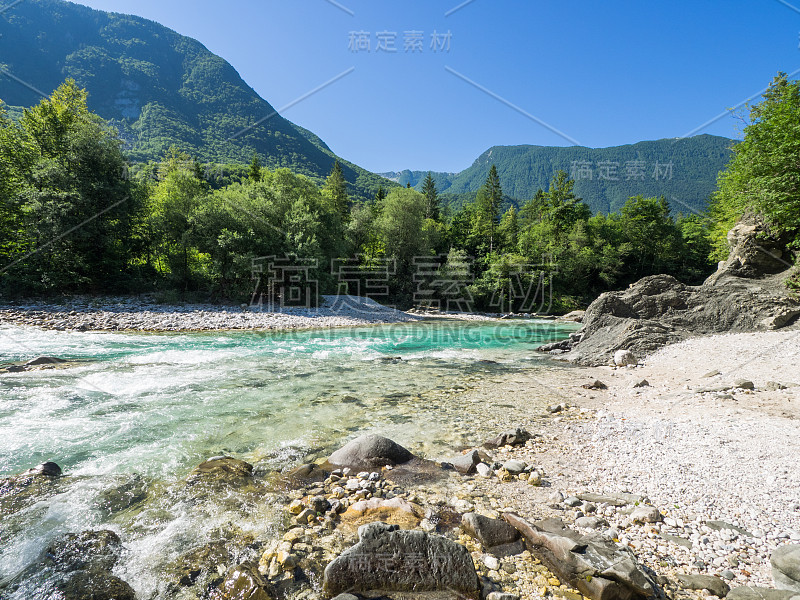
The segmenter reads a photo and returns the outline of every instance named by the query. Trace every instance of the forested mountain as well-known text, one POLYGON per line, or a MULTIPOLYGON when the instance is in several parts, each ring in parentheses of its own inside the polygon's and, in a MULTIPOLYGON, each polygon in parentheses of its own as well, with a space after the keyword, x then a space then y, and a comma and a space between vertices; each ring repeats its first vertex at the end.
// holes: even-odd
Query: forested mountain
MULTIPOLYGON (((575 181, 575 194, 586 202, 594 212, 608 213, 618 211, 630 197, 641 195, 648 197, 666 196, 675 212, 705 209, 716 184, 717 175, 729 161, 734 140, 709 134, 694 137, 641 142, 634 144, 607 148, 522 146, 496 146, 486 151, 467 169, 459 173, 432 173, 438 190, 457 204, 472 197, 485 181, 491 166, 495 163, 505 195, 521 203, 533 197, 538 189, 546 190, 555 172, 565 170, 575 181)), ((403 185, 410 184, 420 191, 427 172, 402 171, 381 174, 403 185)))
MULTIPOLYGON (((68 77, 89 91, 89 108, 113 124, 126 142, 125 154, 134 161, 159 160, 173 143, 203 162, 248 164, 256 151, 265 167, 286 167, 319 181, 329 174, 337 157, 317 136, 276 114, 257 126, 258 121, 273 114, 276 110, 247 85, 229 63, 207 50, 200 42, 183 36, 155 22, 138 17, 99 11, 61 0, 26 0, 0 14, 0 61, 9 74, 25 82, 27 86, 7 76, 0 76, 0 98, 9 106, 30 106, 42 99, 30 86, 48 94, 68 77)), ((354 197, 370 198, 385 180, 340 158, 354 197)))

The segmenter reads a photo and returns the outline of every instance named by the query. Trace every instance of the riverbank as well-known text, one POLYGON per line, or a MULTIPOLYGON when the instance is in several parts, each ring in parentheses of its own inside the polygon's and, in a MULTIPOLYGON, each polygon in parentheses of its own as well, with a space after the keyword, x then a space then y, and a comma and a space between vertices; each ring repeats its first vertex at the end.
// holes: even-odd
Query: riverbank
POLYGON ((504 317, 500 314, 423 312, 403 311, 377 303, 368 297, 346 296, 323 296, 323 302, 317 308, 206 304, 194 303, 167 304, 158 302, 151 296, 131 297, 78 297, 56 303, 35 301, 0 304, 0 324, 37 327, 62 331, 119 331, 174 332, 245 330, 283 330, 344 327, 378 324, 406 323, 432 319, 464 321, 487 321, 504 317))
MULTIPOLYGON (((731 586, 773 586, 769 556, 778 545, 800 541, 800 472, 796 458, 800 452, 800 330, 787 331, 701 337, 662 348, 635 367, 555 368, 546 373, 521 373, 480 385, 465 394, 465 403, 493 402, 505 413, 505 403, 535 406, 547 396, 553 412, 512 421, 541 436, 525 447, 502 450, 494 460, 518 459, 544 472, 546 487, 474 477, 475 490, 494 517, 509 509, 530 520, 556 516, 582 531, 597 529, 633 549, 639 561, 677 584, 680 574, 711 575, 731 586), (579 500, 597 494, 612 497, 626 492, 648 500, 661 514, 656 523, 635 523, 628 507, 579 500)), ((532 582, 522 585, 501 572, 501 580, 523 596, 531 591, 532 582)), ((507 428, 510 422, 501 420, 493 425, 507 428)))

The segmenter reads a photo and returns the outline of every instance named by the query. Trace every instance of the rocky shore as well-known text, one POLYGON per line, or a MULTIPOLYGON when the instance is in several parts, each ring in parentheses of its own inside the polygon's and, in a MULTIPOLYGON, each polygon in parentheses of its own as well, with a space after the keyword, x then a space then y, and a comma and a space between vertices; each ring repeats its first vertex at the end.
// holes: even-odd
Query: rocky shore
POLYGON ((165 332, 230 330, 285 330, 315 328, 348 327, 371 324, 413 322, 419 318, 379 304, 366 298, 351 296, 326 296, 320 308, 274 308, 244 305, 236 306, 205 304, 159 304, 149 296, 139 297, 116 297, 102 298, 80 297, 57 303, 37 302, 0 305, 0 323, 41 327, 54 330, 95 331, 132 331, 165 332))

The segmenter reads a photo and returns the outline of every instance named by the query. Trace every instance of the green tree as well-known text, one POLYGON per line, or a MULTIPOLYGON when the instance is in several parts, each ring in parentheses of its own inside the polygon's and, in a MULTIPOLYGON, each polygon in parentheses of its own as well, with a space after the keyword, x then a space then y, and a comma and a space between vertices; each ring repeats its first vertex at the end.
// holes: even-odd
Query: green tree
POLYGON ((415 257, 429 255, 437 243, 434 222, 425 218, 427 203, 425 196, 411 188, 395 188, 390 191, 380 208, 380 214, 376 222, 376 227, 387 257, 396 259, 396 275, 393 287, 404 301, 409 302, 414 286, 413 277, 415 257))
POLYGON ((438 194, 431 172, 428 172, 425 180, 424 180, 422 192, 425 197, 427 202, 426 213, 426 217, 431 219, 438 220, 440 216, 440 208, 438 194))
POLYGON ((744 140, 733 148, 734 154, 726 169, 718 177, 718 189, 713 195, 710 210, 714 223, 711 236, 716 260, 727 256, 726 233, 744 212, 750 210, 762 213, 779 232, 785 232, 793 236, 795 247, 800 246, 800 148, 800 81, 789 81, 785 73, 778 73, 764 94, 761 102, 750 107, 749 122, 744 130, 744 140))
POLYGON ((485 182, 478 194, 477 199, 479 219, 479 228, 484 231, 489 240, 489 253, 493 252, 496 230, 499 220, 501 206, 503 198, 502 190, 498 173, 495 165, 493 164, 485 182))
POLYGON ((258 153, 254 153, 250 166, 248 177, 249 181, 255 183, 260 182, 262 178, 261 168, 262 167, 258 153))
MULTIPOLYGON (((7 275, 18 278, 15 288, 33 291, 91 291, 119 289, 128 271, 132 256, 131 237, 140 197, 126 176, 127 168, 117 133, 87 109, 87 92, 69 79, 38 105, 24 111, 18 128, 11 129, 4 123, 2 147, 15 138, 19 144, 12 180, 17 201, 10 204, 11 213, 20 208, 24 219, 12 225, 21 241, 12 245, 12 257, 17 264, 7 275)), ((0 246, 8 248, 8 243, 0 242, 0 246)))
POLYGON ((347 220, 349 207, 349 201, 347 191, 347 183, 345 179, 341 165, 337 159, 331 172, 326 181, 322 191, 323 195, 329 200, 334 210, 340 215, 343 220, 347 220))

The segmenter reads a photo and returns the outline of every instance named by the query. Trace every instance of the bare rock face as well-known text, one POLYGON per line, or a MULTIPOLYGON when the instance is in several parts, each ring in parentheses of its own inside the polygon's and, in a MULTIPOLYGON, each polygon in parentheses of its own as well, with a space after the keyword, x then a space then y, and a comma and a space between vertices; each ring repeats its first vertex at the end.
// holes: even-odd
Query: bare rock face
POLYGON ((786 270, 791 264, 792 260, 786 249, 787 239, 774 235, 764 221, 756 215, 748 213, 727 233, 727 240, 730 251, 728 259, 720 264, 717 271, 706 280, 705 285, 716 285, 730 276, 744 278, 756 278, 786 270))
POLYGON ((656 275, 643 278, 625 290, 604 293, 589 306, 584 316, 582 329, 567 340, 544 346, 539 350, 562 354, 562 359, 593 366, 613 364, 617 351, 629 351, 641 358, 663 346, 699 335, 779 329, 793 324, 800 316, 800 303, 790 297, 783 282, 787 275, 786 271, 792 261, 785 248, 785 240, 772 236, 765 225, 752 215, 746 215, 729 234, 731 252, 728 260, 700 286, 689 286, 668 275, 656 275))
POLYGON ((657 596, 657 588, 655 583, 639 564, 632 552, 619 546, 609 539, 595 533, 584 535, 568 528, 558 519, 546 519, 532 524, 511 513, 504 513, 504 519, 518 530, 527 541, 529 549, 560 579, 594 600, 618 600, 651 599, 657 596))
POLYGON ((407 463, 415 457, 412 453, 392 440, 378 435, 370 434, 361 436, 351 441, 343 447, 335 452, 329 457, 328 462, 337 467, 349 467, 353 469, 372 469, 407 463))
POLYGON ((446 592, 455 597, 462 597, 475 600, 480 599, 481 585, 470 554, 467 548, 446 538, 419 531, 399 531, 396 527, 382 523, 372 523, 358 528, 360 541, 329 564, 325 570, 323 584, 325 593, 331 597, 341 593, 446 592))

